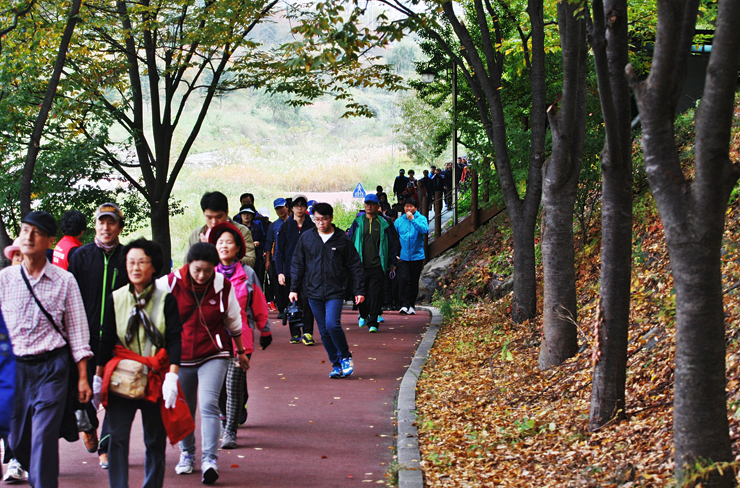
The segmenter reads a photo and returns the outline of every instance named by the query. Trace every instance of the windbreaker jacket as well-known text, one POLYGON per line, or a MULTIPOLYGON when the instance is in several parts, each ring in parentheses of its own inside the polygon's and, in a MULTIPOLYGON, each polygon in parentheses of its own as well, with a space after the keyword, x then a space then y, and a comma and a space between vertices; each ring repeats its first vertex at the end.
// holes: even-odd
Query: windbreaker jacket
POLYGON ((306 298, 320 300, 340 299, 344 297, 344 287, 345 277, 348 271, 351 275, 354 288, 353 295, 365 295, 364 288, 363 270, 359 254, 346 234, 335 228, 334 234, 324 243, 318 233, 317 229, 312 229, 301 236, 296 247, 291 266, 291 292, 306 293, 306 298))
POLYGON ((211 359, 220 357, 229 358, 231 340, 229 336, 233 337, 242 336, 242 324, 240 306, 231 283, 220 273, 216 272, 212 282, 198 303, 194 295, 185 285, 179 269, 160 279, 165 280, 171 294, 176 298, 183 327, 182 336, 181 366, 197 366, 211 359))
POLYGON ((97 355, 101 334, 101 329, 105 312, 107 298, 113 291, 129 283, 128 277, 125 267, 125 258, 122 245, 117 246, 109 257, 105 255, 104 251, 92 242, 81 247, 71 256, 68 269, 74 276, 78 284, 86 312, 90 335, 90 346, 93 352, 97 355))
POLYGON ((395 221, 395 227, 398 233, 401 247, 400 258, 403 261, 414 261, 423 260, 425 256, 423 240, 424 235, 428 233, 428 220, 417 210, 414 215, 414 219, 410 221, 403 212, 395 221))
POLYGON ((13 412, 15 384, 15 361, 7 329, 1 313, 0 314, 0 435, 5 436, 9 435, 11 417, 13 412))
MULTIPOLYGON (((399 256, 400 247, 397 234, 395 228, 385 216, 378 214, 381 229, 379 253, 381 261, 381 266, 384 273, 388 272, 389 267, 396 265, 396 256, 399 256)), ((365 226, 368 220, 363 213, 354 220, 348 232, 348 235, 352 241, 362 261, 363 257, 363 249, 365 226)))
POLYGON ((266 336, 271 335, 270 327, 268 321, 268 310, 265 297, 260 288, 257 277, 253 269, 242 265, 236 267, 234 273, 229 280, 234 288, 236 298, 239 303, 241 311, 242 329, 243 333, 242 338, 245 351, 248 354, 254 352, 254 340, 253 327, 257 327, 260 330, 261 336, 266 336))
POLYGON ((296 246, 301 235, 311 229, 315 229, 315 225, 307 214, 302 226, 300 229, 292 214, 281 226, 277 234, 275 257, 276 270, 277 274, 283 274, 287 276, 291 275, 291 265, 292 259, 296 246))

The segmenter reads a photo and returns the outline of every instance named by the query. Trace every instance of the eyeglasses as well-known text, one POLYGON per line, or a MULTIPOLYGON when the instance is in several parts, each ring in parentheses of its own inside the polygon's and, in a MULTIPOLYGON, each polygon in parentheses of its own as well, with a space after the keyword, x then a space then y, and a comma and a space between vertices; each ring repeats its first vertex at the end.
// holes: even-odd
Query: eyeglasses
POLYGON ((138 261, 126 261, 126 264, 127 268, 133 268, 137 267, 140 269, 142 269, 148 265, 151 264, 151 260, 140 260, 138 261))
POLYGON ((326 222, 331 220, 331 217, 314 217, 314 221, 317 222, 326 222))

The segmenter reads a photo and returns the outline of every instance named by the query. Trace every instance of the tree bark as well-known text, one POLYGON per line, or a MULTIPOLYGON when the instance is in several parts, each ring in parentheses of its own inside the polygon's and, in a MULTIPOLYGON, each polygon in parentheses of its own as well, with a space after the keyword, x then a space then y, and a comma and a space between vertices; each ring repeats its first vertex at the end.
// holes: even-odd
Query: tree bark
POLYGON ((684 79, 698 11, 698 0, 659 0, 658 5, 658 31, 650 76, 644 81, 631 80, 640 111, 644 134, 642 142, 647 174, 664 226, 676 291, 676 336, 674 410, 674 438, 676 474, 680 484, 688 474, 703 473, 702 486, 727 487, 736 485, 732 469, 696 469, 714 463, 727 463, 733 460, 726 408, 725 335, 722 294, 720 249, 728 198, 740 174, 740 168, 729 159, 729 149, 740 48, 740 1, 720 0, 711 57, 707 69, 704 93, 696 113, 695 178, 689 181, 683 174, 674 140, 673 116, 684 79))
POLYGON ((500 32, 495 29, 492 33, 488 22, 494 14, 482 0, 474 0, 477 17, 474 21, 482 36, 482 56, 467 27, 458 20, 450 1, 442 4, 444 15, 449 21, 462 47, 459 57, 451 48, 444 38, 432 29, 427 32, 436 40, 455 61, 476 97, 479 111, 486 134, 494 149, 495 155, 494 162, 511 224, 514 241, 514 288, 512 308, 512 319, 519 324, 535 316, 537 311, 537 300, 535 274, 534 234, 542 193, 542 167, 546 135, 546 98, 543 0, 529 0, 527 9, 531 25, 531 39, 523 39, 523 45, 531 45, 531 52, 526 54, 529 71, 532 98, 531 121, 531 142, 526 195, 520 197, 514 177, 508 151, 508 141, 503 106, 500 93, 503 64, 503 55, 496 46, 501 43, 500 32))
POLYGON ((585 100, 586 66, 586 31, 584 17, 575 15, 580 6, 575 3, 559 2, 557 6, 563 64, 563 86, 561 102, 548 110, 553 142, 552 154, 543 167, 543 185, 542 246, 544 278, 543 334, 538 363, 540 369, 546 369, 560 364, 567 359, 575 355, 578 349, 577 336, 577 310, 573 229, 575 203, 584 145, 586 105, 585 100))
POLYGON ((625 406, 626 402, 625 393, 630 301, 632 233, 632 182, 630 96, 629 85, 623 69, 628 65, 628 17, 626 0, 595 0, 593 6, 594 23, 590 28, 590 39, 594 52, 594 60, 606 132, 606 140, 601 159, 602 183, 602 232, 600 302, 595 332, 595 362, 592 378, 592 389, 589 428, 596 431, 615 417, 622 419, 626 418, 625 406))
POLYGON ((81 4, 81 0, 74 0, 71 6, 66 26, 60 43, 54 68, 47 87, 47 91, 36 119, 31 137, 28 146, 27 153, 21 178, 20 193, 21 216, 25 217, 31 210, 32 181, 36 162, 40 148, 40 143, 44 128, 49 115, 66 60, 69 45, 77 22, 81 4))
POLYGON ((168 273, 172 267, 171 254, 170 224, 169 219, 169 210, 168 199, 163 200, 151 203, 151 215, 150 220, 152 228, 152 239, 162 247, 163 254, 165 257, 164 272, 168 273))

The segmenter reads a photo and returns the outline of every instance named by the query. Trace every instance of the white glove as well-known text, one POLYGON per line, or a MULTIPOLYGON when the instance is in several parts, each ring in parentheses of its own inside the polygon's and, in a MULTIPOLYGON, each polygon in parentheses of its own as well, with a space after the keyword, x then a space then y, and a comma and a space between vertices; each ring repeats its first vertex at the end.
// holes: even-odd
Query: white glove
POLYGON ((165 408, 174 408, 177 400, 178 392, 178 375, 175 373, 169 372, 165 374, 165 379, 162 386, 163 399, 165 403, 165 408))
POLYGON ((101 394, 103 382, 102 376, 94 375, 92 388, 93 392, 93 405, 96 409, 96 410, 100 407, 101 403, 101 394))

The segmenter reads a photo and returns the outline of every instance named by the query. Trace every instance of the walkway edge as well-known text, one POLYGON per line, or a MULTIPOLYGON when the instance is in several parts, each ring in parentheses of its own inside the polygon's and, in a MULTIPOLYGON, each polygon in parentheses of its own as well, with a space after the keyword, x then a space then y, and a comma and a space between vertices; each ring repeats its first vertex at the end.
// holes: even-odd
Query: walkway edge
POLYGON ((397 452, 399 488, 424 488, 423 473, 420 466, 421 455, 419 450, 418 431, 416 424, 416 391, 417 381, 428 357, 431 348, 435 341, 440 326, 442 322, 442 315, 436 307, 416 307, 416 310, 429 312, 432 316, 430 325, 421 342, 408 369, 404 375, 399 389, 397 405, 397 452))

